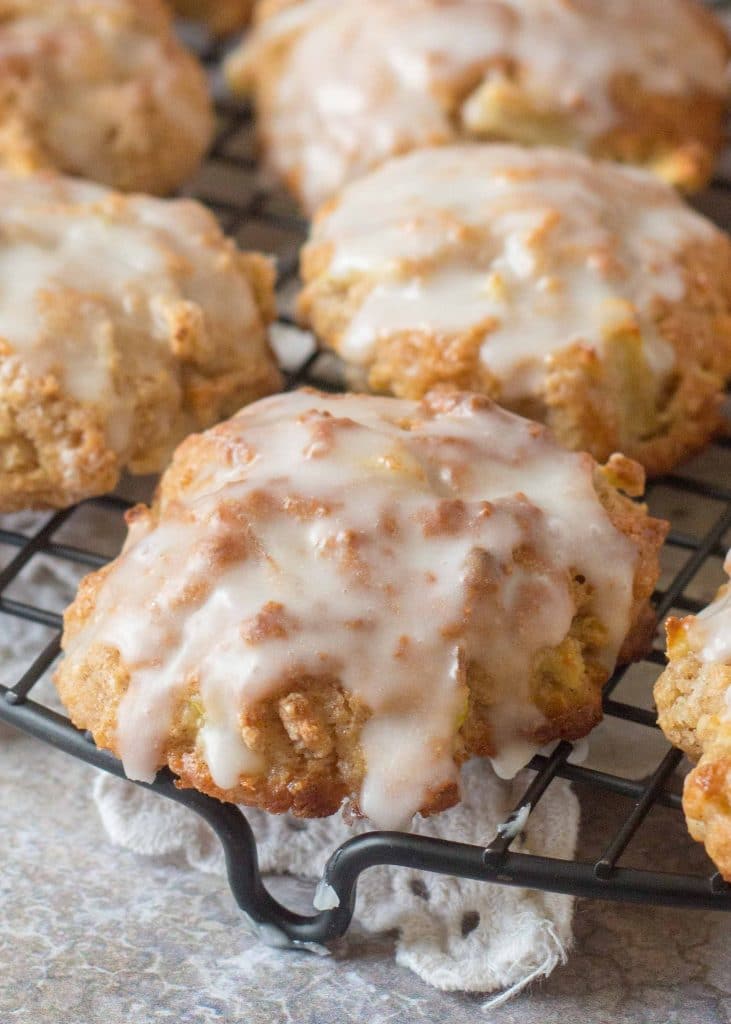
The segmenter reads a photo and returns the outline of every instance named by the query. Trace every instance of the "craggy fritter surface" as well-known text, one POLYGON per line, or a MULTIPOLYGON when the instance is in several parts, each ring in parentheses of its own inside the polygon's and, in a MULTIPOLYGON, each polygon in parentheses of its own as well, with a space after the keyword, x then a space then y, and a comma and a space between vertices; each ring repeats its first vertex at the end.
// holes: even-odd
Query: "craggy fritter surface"
POLYGON ((722 425, 720 409, 731 368, 731 242, 725 233, 686 205, 675 191, 643 173, 562 150, 495 145, 428 148, 394 159, 346 189, 319 211, 300 262, 304 286, 299 302, 300 320, 344 359, 351 386, 417 399, 435 386, 484 392, 507 408, 548 424, 562 444, 604 461, 616 450, 642 463, 651 475, 663 473, 707 443, 722 425))
POLYGON ((166 194, 180 186, 196 169, 212 137, 214 122, 205 74, 197 59, 175 39, 170 12, 162 0, 0 0, 0 165, 16 170, 56 169, 124 190, 166 194))
POLYGON ((248 22, 255 4, 255 0, 173 0, 174 9, 182 16, 204 22, 216 35, 226 35, 244 27, 248 22))
MULTIPOLYGON (((360 427, 386 418, 427 453, 429 478, 443 477, 424 514, 424 547, 416 563, 442 565, 437 555, 466 529, 466 505, 438 497, 464 482, 463 472, 485 473, 488 494, 495 473, 507 464, 519 488, 521 455, 514 464, 510 446, 531 452, 523 482, 530 495, 537 475, 545 478, 545 494, 566 483, 556 466, 579 474, 598 520, 592 537, 612 535, 628 567, 626 616, 612 657, 629 658, 647 648, 654 621, 648 602, 658 576, 657 556, 667 528, 616 488, 635 493, 642 485, 642 469, 617 455, 602 469, 588 457, 561 451, 542 428, 509 415, 481 396, 434 394, 420 404, 362 396, 324 396, 305 391, 259 402, 221 426, 184 441, 163 478, 151 509, 141 506, 129 513, 130 535, 119 560, 87 577, 65 616, 64 659, 54 680, 76 726, 92 730, 96 743, 123 757, 142 739, 146 774, 168 764, 182 784, 225 800, 308 817, 332 814, 347 800, 357 814, 363 809, 360 793, 369 767, 363 749, 364 730, 380 720, 355 684, 366 686, 371 657, 387 657, 391 580, 395 581, 398 629, 419 628, 408 617, 427 618, 426 643, 446 644, 454 629, 429 618, 429 592, 397 595, 402 579, 413 587, 410 540, 397 520, 423 473, 401 447, 370 456, 372 435, 360 427), (257 760, 258 769, 228 772, 228 785, 217 784, 207 759, 206 729, 225 730, 257 760), (473 418, 491 432, 495 462, 472 458, 463 469, 473 418), (348 617, 361 585, 377 588, 369 606, 378 626, 348 617), (267 679, 258 699, 235 689, 245 663, 267 679), (220 651, 228 651, 225 675, 202 679, 220 651), (373 550, 392 535, 399 541, 384 563, 374 559, 373 550), (378 629, 358 656, 351 647, 360 629, 378 629), (434 434, 447 419, 462 440, 439 442, 434 434), (311 604, 318 635, 301 634, 311 604), (128 710, 134 704, 145 715, 131 731, 128 710), (330 661, 320 645, 333 645, 339 657, 330 661), (120 720, 126 719, 127 750, 120 738, 120 720), (171 690, 155 689, 161 672, 171 690), (307 592, 296 599, 299 575, 307 592), (349 517, 364 515, 360 530, 349 517), (133 603, 126 587, 135 578, 133 603), (129 639, 135 652, 121 653, 129 639), (300 450, 300 433, 311 440, 300 450)), ((519 738, 529 745, 582 737, 601 719, 601 688, 612 666, 606 662, 609 625, 597 613, 600 577, 614 569, 604 561, 595 580, 569 565, 559 573, 571 603, 570 628, 560 643, 533 651, 531 634, 545 612, 531 612, 530 596, 552 573, 539 553, 541 513, 525 495, 484 507, 509 510, 510 522, 526 526, 509 559, 518 598, 511 627, 524 631, 522 642, 498 632, 495 646, 485 641, 490 619, 483 619, 472 647, 464 639, 464 689, 456 716, 448 719, 450 764, 499 753, 497 724, 504 705, 523 720, 519 738), (491 672, 500 649, 523 659, 526 646, 527 679, 511 678, 502 691, 491 672)), ((468 554, 464 613, 477 601, 488 600, 484 615, 495 616, 503 598, 489 598, 496 584, 497 552, 475 549, 468 554)), ((407 774, 413 712, 395 680, 386 706, 404 714, 404 734, 391 737, 407 774)), ((458 801, 458 785, 452 777, 428 789, 417 808, 426 815, 458 801)), ((431 678, 432 657, 413 665, 420 701, 437 701, 442 680, 431 678)), ((580 561, 582 519, 576 528, 555 526, 551 550, 560 529, 570 536, 568 559, 580 561)), ((571 521, 581 500, 576 494, 562 505, 571 521)), ((393 658, 409 657, 409 636, 404 635, 393 658)), ((551 615, 557 590, 542 603, 551 615)), ((458 571, 448 589, 461 588, 458 571)))
MULTIPOLYGON (((655 698, 661 728, 670 741, 685 752, 695 765, 684 782, 683 805, 689 832, 695 840, 704 844, 709 855, 727 881, 731 881, 731 721, 728 697, 731 687, 731 664, 704 658, 702 650, 704 637, 702 621, 691 615, 684 620, 670 619, 667 626, 669 664, 655 685, 655 698)), ((728 585, 722 589, 716 601, 722 601, 728 590, 728 585)), ((731 625, 726 614, 725 628, 731 625)))
POLYGON ((274 316, 273 267, 262 255, 241 252, 222 233, 213 215, 192 200, 164 200, 118 194, 99 186, 46 174, 19 177, 0 171, 0 512, 32 507, 63 507, 114 488, 123 467, 140 474, 162 471, 175 445, 190 431, 212 425, 247 402, 279 389, 281 378, 268 344, 267 325, 274 316))
POLYGON ((723 28, 697 0, 666 0, 662 3, 636 3, 632 0, 545 0, 528 4, 511 0, 373 0, 365 8, 361 0, 270 0, 257 8, 257 28, 227 63, 232 89, 253 94, 259 113, 259 137, 268 162, 310 212, 346 184, 395 154, 430 145, 470 140, 506 140, 529 145, 559 145, 646 167, 674 185, 696 190, 708 180, 723 139, 729 44, 723 28))

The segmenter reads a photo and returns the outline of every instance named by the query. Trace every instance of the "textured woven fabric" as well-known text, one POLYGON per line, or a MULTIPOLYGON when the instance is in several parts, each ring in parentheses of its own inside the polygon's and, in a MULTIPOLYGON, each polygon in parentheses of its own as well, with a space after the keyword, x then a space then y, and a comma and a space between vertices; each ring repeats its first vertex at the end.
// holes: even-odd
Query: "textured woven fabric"
MULTIPOLYGON (((365 872, 359 880, 356 919, 371 932, 397 929, 396 960, 439 989, 499 993, 498 999, 506 998, 537 977, 548 975, 564 958, 571 943, 572 898, 418 872, 402 868, 379 867, 365 872)), ((182 854, 196 870, 224 874, 222 850, 210 828, 190 811, 116 778, 99 775, 93 793, 108 834, 114 843, 147 856, 182 854)), ((253 811, 246 812, 257 838, 262 871, 317 878, 335 847, 365 827, 349 828, 338 816, 309 822, 253 811)), ((463 770, 463 803, 444 814, 416 823, 415 831, 425 835, 487 846, 528 782, 526 772, 510 783, 497 778, 488 763, 475 761, 463 770)), ((574 853, 579 817, 577 800, 565 782, 553 785, 528 820, 513 849, 568 859, 574 853)))

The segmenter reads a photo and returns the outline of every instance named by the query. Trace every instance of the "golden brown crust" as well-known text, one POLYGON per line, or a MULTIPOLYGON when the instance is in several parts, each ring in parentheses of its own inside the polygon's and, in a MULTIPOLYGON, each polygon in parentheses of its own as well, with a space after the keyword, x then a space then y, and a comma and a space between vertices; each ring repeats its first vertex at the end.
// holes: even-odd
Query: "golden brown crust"
POLYGON ((603 361, 586 351, 567 349, 556 358, 546 381, 543 409, 540 416, 568 448, 587 448, 600 462, 617 449, 643 464, 650 475, 663 474, 710 442, 723 426, 721 411, 726 382, 731 372, 731 243, 720 235, 707 244, 690 246, 678 256, 686 291, 681 301, 657 303, 654 328, 672 347, 676 360, 672 375, 662 388, 655 386, 647 370, 641 372, 633 352, 640 338, 634 333, 626 336, 621 330, 607 338, 603 361))
POLYGON ((255 5, 255 0, 173 0, 174 9, 182 16, 204 22, 216 35, 227 35, 241 29, 248 23, 255 5))
MULTIPOLYGON (((725 117, 727 106, 727 98, 700 91, 688 96, 671 96, 643 93, 632 76, 617 75, 612 86, 612 96, 620 121, 611 131, 593 144, 590 151, 594 156, 642 166, 670 184, 689 192, 699 191, 710 181, 717 158, 725 142, 725 117)), ((728 50, 728 39, 714 24, 724 45, 728 50)))
POLYGON ((632 625, 619 655, 620 662, 626 663, 643 656, 651 648, 656 619, 651 600, 658 577, 658 556, 670 527, 668 522, 650 517, 646 506, 627 499, 625 494, 638 498, 644 488, 644 477, 638 465, 615 453, 605 466, 596 468, 595 486, 608 515, 617 529, 632 541, 639 553, 635 571, 631 619, 632 625))
MULTIPOLYGON (((700 90, 692 95, 667 97, 660 94, 643 94, 632 75, 618 75, 613 82, 612 98, 621 120, 608 137, 597 143, 594 154, 644 166, 669 183, 689 191, 700 190, 710 180, 717 157, 725 142, 725 118, 729 98, 700 90)), ((731 59, 731 40, 725 28, 706 6, 689 1, 685 6, 705 33, 716 40, 719 51, 731 59)))
MULTIPOLYGON (((262 758, 266 769, 255 775, 242 774, 236 787, 223 789, 215 784, 197 743, 202 710, 194 677, 176 699, 173 721, 159 759, 179 776, 181 786, 191 786, 223 800, 309 817, 329 815, 358 793, 366 770, 359 736, 370 712, 333 676, 311 677, 287 670, 276 692, 242 710, 239 725, 248 749, 262 758)), ((607 676, 605 660, 606 629, 591 610, 592 589, 578 573, 573 582, 576 613, 568 635, 558 647, 541 651, 534 664, 530 696, 541 713, 542 724, 523 733, 522 739, 541 745, 557 738, 576 739, 584 735, 601 719, 601 688, 607 676)), ((635 493, 643 481, 640 468, 616 455, 608 467, 595 469, 594 486, 612 523, 637 550, 630 630, 622 656, 628 656, 646 644, 649 602, 658 574, 658 554, 668 525, 648 517, 645 508, 620 494, 617 485, 635 493)), ((54 678, 62 699, 77 727, 92 730, 97 744, 119 755, 117 713, 131 677, 117 649, 95 642, 80 657, 67 657, 54 678)), ((188 439, 179 447, 172 465, 163 478, 150 511, 141 505, 128 515, 130 527, 145 534, 169 515, 179 515, 182 502, 204 484, 207 467, 247 462, 252 454, 232 441, 224 426, 188 439)), ((467 664, 468 705, 458 729, 454 758, 459 764, 471 756, 495 755, 494 719, 495 685, 489 676, 489 651, 485 660, 467 664)), ((229 525, 219 539, 211 537, 207 556, 212 580, 225 566, 239 563, 250 542, 247 523, 257 517, 265 519, 274 512, 273 498, 254 490, 243 502, 219 507, 216 520, 229 525)), ((70 652, 91 621, 111 565, 87 577, 65 616, 64 649, 70 652)), ((270 603, 248 628, 252 643, 268 636, 286 636, 287 618, 282 606, 270 603)), ((428 793, 420 813, 432 814, 458 802, 458 788, 451 783, 428 793)), ((287 501, 287 514, 301 524, 322 514, 316 503, 287 501)), ((469 572, 475 599, 480 589, 494 586, 489 567, 476 563, 469 572)), ((541 569, 538 553, 527 550, 519 557, 541 569)), ((208 593, 208 581, 199 594, 186 593, 184 600, 204 601, 208 593)), ((438 395, 430 399, 437 405, 453 399, 438 395)), ((435 529, 450 529, 448 520, 435 524, 435 529)))
POLYGON ((199 164, 213 133, 213 114, 205 75, 199 62, 175 40, 169 12, 161 0, 116 0, 112 3, 84 2, 75 0, 0 0, 0 164, 20 173, 52 168, 125 190, 165 195, 180 186, 199 164))
POLYGON ((91 495, 113 490, 121 470, 118 457, 107 445, 103 424, 96 411, 82 406, 65 396, 57 380, 51 375, 38 379, 31 377, 18 359, 0 343, 0 511, 10 512, 28 508, 52 508, 74 503, 91 495))
MULTIPOLYGON (((632 74, 616 73, 609 87, 616 119, 612 128, 581 147, 594 157, 643 167, 664 181, 687 192, 699 191, 708 183, 725 140, 726 97, 700 90, 684 95, 647 92, 632 74)), ((490 101, 484 113, 485 121, 482 131, 478 122, 471 125, 474 139, 514 141, 530 145, 580 145, 569 124, 564 118, 538 115, 517 84, 507 82, 490 89, 490 101)), ((724 33, 715 22, 710 28, 728 51, 729 44, 724 33)), ((456 105, 463 101, 464 95, 457 91, 451 102, 456 105)))
POLYGON ((731 667, 723 664, 704 663, 685 646, 683 624, 677 620, 670 620, 668 627, 670 663, 656 684, 655 695, 660 726, 669 740, 685 752, 697 764, 685 779, 683 805, 690 834, 696 840, 704 844, 709 855, 727 881, 731 881, 731 726, 728 720, 727 692, 731 686, 731 667))
POLYGON ((135 433, 132 446, 122 458, 110 445, 101 413, 70 398, 52 375, 37 379, 28 376, 16 358, 4 357, 0 351, 0 512, 11 512, 27 509, 63 508, 115 488, 124 467, 137 474, 159 473, 167 463, 171 447, 180 436, 225 417, 240 407, 279 389, 282 378, 269 356, 262 360, 258 367, 251 363, 243 367, 221 368, 218 375, 208 376, 189 366, 181 365, 182 389, 178 386, 176 370, 162 372, 152 378, 140 374, 135 401, 135 433))

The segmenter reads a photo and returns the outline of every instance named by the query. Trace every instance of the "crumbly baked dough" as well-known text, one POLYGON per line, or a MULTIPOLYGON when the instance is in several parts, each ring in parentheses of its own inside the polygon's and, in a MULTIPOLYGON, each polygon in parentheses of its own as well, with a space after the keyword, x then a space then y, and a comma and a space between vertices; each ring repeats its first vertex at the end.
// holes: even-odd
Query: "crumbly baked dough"
POLYGON ((305 286, 299 301, 300 319, 345 360, 352 385, 416 399, 435 386, 465 388, 486 393, 507 407, 547 423, 565 446, 590 452, 602 462, 617 450, 641 462, 652 474, 663 472, 707 442, 719 426, 724 381, 731 373, 731 242, 726 234, 686 205, 674 190, 644 172, 558 149, 492 144, 423 149, 394 159, 346 189, 318 213, 300 265, 305 286))
POLYGON ((261 5, 256 30, 227 61, 228 80, 235 91, 253 93, 258 107, 260 138, 268 162, 310 212, 342 187, 391 156, 428 145, 482 139, 571 147, 599 156, 646 166, 670 183, 694 190, 706 182, 723 139, 723 118, 727 94, 728 38, 718 22, 695 0, 610 0, 398 0, 370 0, 365 11, 362 0, 276 0, 261 5))
POLYGON ((222 234, 213 216, 197 202, 122 195, 98 186, 45 173, 19 177, 0 170, 0 512, 30 507, 61 507, 113 488, 123 467, 141 473, 161 471, 175 445, 191 430, 208 426, 252 400, 279 389, 280 377, 267 342, 267 324, 274 316, 273 267, 263 256, 241 252, 222 234))
POLYGON ((162 0, 0 0, 0 165, 16 170, 56 169, 125 190, 163 194, 173 191, 196 169, 213 135, 213 115, 205 75, 196 58, 180 45, 173 34, 170 13, 162 0))
POLYGON ((244 27, 248 22, 255 4, 255 0, 173 0, 174 9, 183 16, 205 22, 216 35, 226 35, 244 27))
MULTIPOLYGON (((715 599, 700 615, 668 620, 667 629, 669 665, 656 683, 655 694, 660 726, 669 740, 685 752, 696 765, 685 778, 683 804, 690 835, 701 842, 725 879, 731 882, 731 585, 725 584, 715 599)), ((725 570, 731 576, 731 558, 727 558, 725 570)))
POLYGON ((618 659, 648 642, 649 598, 658 575, 657 554, 667 527, 615 488, 636 492, 644 480, 640 467, 617 455, 602 469, 589 456, 562 450, 543 427, 505 412, 482 395, 434 393, 420 403, 361 395, 328 396, 305 390, 257 402, 229 421, 183 443, 162 480, 152 509, 140 506, 129 515, 129 537, 118 560, 86 579, 65 617, 64 652, 55 683, 76 725, 92 730, 97 743, 122 757, 128 776, 146 780, 167 763, 184 784, 223 799, 311 817, 334 813, 344 800, 382 827, 399 827, 417 812, 433 813, 458 801, 458 764, 473 755, 490 756, 503 774, 514 774, 542 743, 585 735, 601 716, 601 687, 618 659))

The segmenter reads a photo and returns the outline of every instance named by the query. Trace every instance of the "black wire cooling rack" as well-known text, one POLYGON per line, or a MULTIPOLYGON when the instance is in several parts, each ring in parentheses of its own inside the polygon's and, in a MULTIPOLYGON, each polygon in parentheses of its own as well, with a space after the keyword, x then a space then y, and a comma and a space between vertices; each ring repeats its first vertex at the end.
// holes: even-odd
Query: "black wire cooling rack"
MULTIPOLYGON (((522 886, 592 898, 693 908, 731 910, 731 890, 709 864, 705 874, 690 875, 623 867, 620 862, 651 809, 660 804, 681 815, 678 768, 683 756, 667 744, 652 771, 639 780, 569 762, 573 746, 563 741, 548 755, 535 757, 530 766, 536 773, 511 814, 533 809, 556 778, 574 780, 595 799, 607 792, 626 798, 627 813, 619 829, 594 838, 603 852, 596 861, 564 861, 512 851, 516 830, 501 829, 487 848, 396 832, 373 832, 350 839, 332 853, 320 884, 332 887, 338 905, 309 917, 296 914, 275 900, 266 889, 259 871, 255 838, 242 811, 191 790, 179 790, 171 773, 164 769, 147 789, 192 808, 213 827, 224 847, 231 891, 248 921, 264 941, 277 945, 318 945, 343 935, 351 921, 358 877, 367 867, 388 864, 506 885, 522 886)), ((0 719, 86 762, 119 777, 125 777, 120 761, 96 747, 90 735, 78 731, 67 718, 34 699, 33 690, 59 656, 61 616, 46 608, 7 595, 31 561, 39 555, 94 569, 108 560, 94 551, 61 542, 57 537, 82 506, 57 513, 32 534, 0 525, 0 543, 16 551, 0 574, 0 628, 5 615, 47 627, 54 633, 12 687, 0 685, 0 719)), ((209 159, 190 192, 214 210, 226 230, 244 245, 275 253, 279 263, 279 296, 284 309, 293 290, 298 251, 307 229, 292 202, 260 181, 254 156, 251 116, 248 109, 225 100, 218 104, 219 131, 209 159)), ((731 537, 731 489, 687 471, 656 481, 649 489, 650 502, 662 490, 664 507, 701 507, 702 529, 673 529, 666 543, 675 570, 655 597, 659 621, 670 612, 697 612, 703 604, 692 591, 710 563, 722 558, 731 537)), ((628 670, 623 668, 605 686, 604 715, 639 726, 646 739, 652 730, 658 742, 656 718, 647 701, 616 698, 628 670)), ((327 356, 313 354, 286 368, 289 388, 305 383, 332 389, 333 379, 326 371, 327 356)), ((727 227, 731 227, 731 177, 720 176, 698 204, 727 227)), ((111 495, 84 503, 119 522, 129 503, 111 495)), ((731 442, 721 441, 712 450, 709 462, 731 467, 731 442)), ((214 44, 202 44, 197 49, 212 70, 219 65, 221 54, 214 44)), ((655 677, 665 662, 660 645, 645 659, 655 677)))

